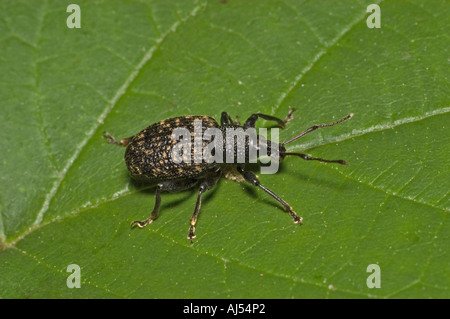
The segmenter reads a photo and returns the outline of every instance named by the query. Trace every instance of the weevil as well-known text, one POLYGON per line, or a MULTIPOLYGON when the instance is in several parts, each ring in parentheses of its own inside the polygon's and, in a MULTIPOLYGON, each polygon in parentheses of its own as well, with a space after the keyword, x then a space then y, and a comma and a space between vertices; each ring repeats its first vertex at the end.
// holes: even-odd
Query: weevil
MULTIPOLYGON (((161 200, 160 192, 173 192, 186 190, 198 186, 198 191, 194 211, 191 217, 187 238, 192 242, 195 237, 195 228, 200 211, 202 196, 204 192, 214 187, 222 176, 239 181, 245 181, 259 188, 276 200, 292 218, 295 224, 301 225, 303 221, 288 203, 271 190, 262 185, 254 172, 245 167, 251 159, 246 152, 244 161, 238 162, 235 156, 231 162, 191 161, 199 148, 194 148, 194 143, 189 144, 191 153, 186 161, 175 160, 174 149, 177 142, 173 134, 175 129, 184 128, 191 132, 192 141, 194 141, 195 122, 202 121, 201 133, 205 133, 208 128, 218 129, 223 135, 223 144, 231 141, 225 138, 225 132, 229 129, 254 129, 257 119, 276 122, 283 129, 293 118, 293 113, 296 109, 291 109, 284 120, 273 116, 259 113, 253 113, 242 126, 237 118, 233 121, 227 111, 221 114, 220 124, 212 117, 204 115, 196 116, 183 116, 168 119, 152 124, 133 136, 117 140, 110 133, 104 132, 107 142, 126 147, 125 156, 125 163, 132 178, 140 182, 156 185, 154 208, 147 219, 140 221, 132 221, 131 227, 137 226, 143 228, 154 221, 158 216, 161 200)), ((258 147, 264 145, 277 152, 267 152, 269 156, 277 154, 276 160, 283 159, 287 156, 297 156, 305 160, 309 160, 347 165, 345 160, 329 160, 310 156, 306 154, 294 152, 288 152, 284 146, 320 128, 333 126, 349 119, 354 115, 352 113, 332 123, 314 125, 288 140, 282 143, 272 141, 257 134, 258 147)), ((231 150, 239 153, 237 141, 233 138, 231 147, 224 144, 222 151, 231 150)), ((250 142, 246 138, 244 148, 248 153, 250 142)), ((206 146, 203 140, 202 147, 206 146)))

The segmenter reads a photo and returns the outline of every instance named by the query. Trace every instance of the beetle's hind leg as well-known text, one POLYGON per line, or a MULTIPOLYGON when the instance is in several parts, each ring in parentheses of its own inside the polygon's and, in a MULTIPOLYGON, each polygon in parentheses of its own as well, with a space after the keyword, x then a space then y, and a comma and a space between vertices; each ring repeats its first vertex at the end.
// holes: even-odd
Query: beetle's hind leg
POLYGON ((164 191, 169 192, 173 192, 182 191, 193 187, 198 181, 194 179, 190 179, 186 180, 170 180, 158 183, 155 193, 155 205, 151 214, 148 218, 142 221, 134 221, 131 223, 131 227, 138 226, 139 228, 143 228, 154 221, 158 216, 158 214, 161 202, 160 192, 164 191))
POLYGON ((114 138, 111 134, 105 131, 103 134, 105 138, 106 138, 108 143, 114 144, 120 146, 126 146, 130 143, 134 136, 128 137, 129 138, 124 138, 119 141, 114 138))
POLYGON ((196 204, 193 215, 192 216, 190 220, 190 224, 189 231, 187 239, 192 243, 194 238, 196 237, 195 232, 195 228, 200 211, 201 203, 201 199, 202 195, 205 191, 210 189, 215 186, 215 185, 220 178, 221 176, 221 170, 214 174, 216 175, 212 175, 205 178, 201 183, 199 187, 196 204))

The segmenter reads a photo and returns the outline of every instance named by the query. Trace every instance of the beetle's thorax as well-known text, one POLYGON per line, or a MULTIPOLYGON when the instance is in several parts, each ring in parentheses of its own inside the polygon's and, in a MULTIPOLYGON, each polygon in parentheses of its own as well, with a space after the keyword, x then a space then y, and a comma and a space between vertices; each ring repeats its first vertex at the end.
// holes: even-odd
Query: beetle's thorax
POLYGON ((259 157, 263 156, 278 157, 279 154, 285 151, 284 147, 282 144, 269 140, 262 135, 258 134, 255 128, 247 128, 237 125, 225 125, 218 128, 222 131, 223 145, 223 154, 224 162, 237 164, 244 163, 255 163, 259 157))

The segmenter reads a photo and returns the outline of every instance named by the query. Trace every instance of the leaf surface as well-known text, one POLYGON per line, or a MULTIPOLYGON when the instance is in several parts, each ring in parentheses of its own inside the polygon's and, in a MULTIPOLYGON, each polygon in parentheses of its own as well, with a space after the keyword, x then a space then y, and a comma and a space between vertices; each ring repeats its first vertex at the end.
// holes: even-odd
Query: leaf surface
MULTIPOLYGON (((50 298, 368 298, 449 298, 450 264, 448 253, 450 200, 449 121, 450 103, 448 29, 449 4, 444 1, 381 1, 381 29, 368 29, 366 8, 372 1, 309 2, 305 1, 160 1, 80 1, 81 29, 69 29, 66 25, 68 1, 1 1, 0 30, 1 163, 0 168, 0 298, 50 298), (243 120, 256 111, 284 118, 291 107, 296 107, 295 119, 279 135, 284 141, 314 124, 331 122, 353 112, 355 118, 337 126, 316 131, 289 145, 289 150, 331 159, 344 158, 350 166, 305 161, 287 157, 276 175, 259 175, 262 184, 279 194, 305 219, 301 228, 266 194, 246 184, 223 180, 204 197, 194 245, 185 240, 195 203, 195 190, 162 195, 161 216, 145 229, 130 229, 130 221, 147 218, 154 204, 154 188, 136 186, 129 178, 123 160, 123 149, 107 144, 101 133, 106 130, 119 138, 131 136, 150 124, 171 117, 190 114, 220 117, 222 110, 243 120), (66 284, 68 264, 81 266, 81 289, 69 289, 66 284), (366 283, 370 264, 381 266, 381 288, 369 288, 366 283)), ((260 121, 257 127, 270 127, 271 123, 260 121)))

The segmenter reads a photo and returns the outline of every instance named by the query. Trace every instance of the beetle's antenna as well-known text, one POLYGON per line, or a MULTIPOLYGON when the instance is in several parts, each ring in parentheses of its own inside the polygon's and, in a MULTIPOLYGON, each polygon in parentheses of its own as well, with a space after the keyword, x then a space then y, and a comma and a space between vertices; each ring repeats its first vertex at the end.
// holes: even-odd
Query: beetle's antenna
POLYGON ((318 158, 312 157, 302 153, 288 152, 287 152, 280 154, 284 157, 283 158, 287 155, 294 155, 299 157, 305 160, 313 160, 322 162, 333 163, 337 163, 343 165, 349 165, 347 164, 349 163, 344 160, 329 160, 321 158, 318 158))
MULTIPOLYGON (((283 148, 282 148, 284 151, 284 145, 288 144, 319 128, 333 126, 349 119, 353 117, 354 113, 350 113, 350 114, 334 122, 329 123, 325 124, 314 125, 310 127, 298 135, 294 137, 283 143, 282 144, 283 148)), ((343 160, 329 160, 321 158, 312 157, 308 155, 302 153, 290 152, 285 152, 285 151, 280 154, 282 158, 283 158, 288 155, 294 155, 299 157, 305 160, 313 160, 322 162, 333 163, 337 163, 343 165, 348 165, 348 162, 347 162, 343 160)))
MULTIPOLYGON (((331 123, 314 125, 310 127, 298 135, 290 139, 283 143, 281 144, 285 145, 290 143, 300 138, 309 133, 318 129, 319 128, 333 126, 349 119, 353 117, 354 115, 355 114, 351 113, 350 114, 341 119, 331 123)), ((284 153, 287 155, 294 155, 294 153, 290 154, 288 153, 284 153)))

